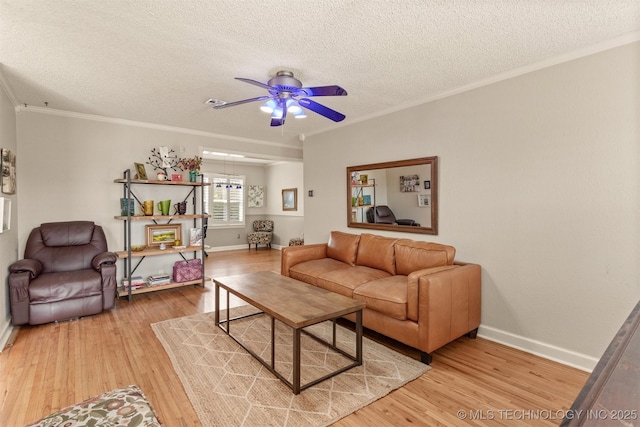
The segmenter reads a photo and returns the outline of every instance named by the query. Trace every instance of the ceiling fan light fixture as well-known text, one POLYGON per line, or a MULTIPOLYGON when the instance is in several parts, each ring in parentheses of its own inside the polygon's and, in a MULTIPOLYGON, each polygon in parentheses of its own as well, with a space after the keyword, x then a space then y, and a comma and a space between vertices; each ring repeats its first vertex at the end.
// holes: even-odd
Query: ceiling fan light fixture
POLYGON ((282 108, 278 106, 272 112, 272 119, 281 119, 283 116, 283 110, 282 108))
POLYGON ((272 113, 276 107, 277 105, 275 101, 276 100, 270 99, 266 102, 260 107, 261 111, 268 113, 272 113))
POLYGON ((303 109, 298 107, 299 108, 297 111, 293 111, 292 113, 294 117, 294 118, 299 119, 306 118, 307 116, 303 109))
POLYGON ((286 102, 287 111, 290 113, 294 114, 298 113, 303 110, 302 109, 294 99, 289 98, 286 102))

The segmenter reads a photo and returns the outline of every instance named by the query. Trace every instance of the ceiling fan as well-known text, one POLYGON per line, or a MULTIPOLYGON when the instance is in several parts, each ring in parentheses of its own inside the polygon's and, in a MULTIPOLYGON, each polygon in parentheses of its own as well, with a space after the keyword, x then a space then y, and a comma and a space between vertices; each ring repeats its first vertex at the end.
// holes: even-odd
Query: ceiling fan
POLYGON ((250 79, 236 77, 235 79, 266 89, 270 94, 233 102, 228 102, 212 99, 205 101, 215 109, 220 109, 257 101, 267 101, 261 106, 261 110, 271 114, 271 126, 280 126, 284 124, 288 112, 296 118, 303 118, 307 116, 302 108, 310 110, 336 122, 344 121, 345 115, 312 100, 308 97, 325 96, 347 96, 347 91, 337 85, 314 87, 302 87, 301 80, 295 79, 291 71, 282 70, 277 72, 275 77, 271 78, 266 84, 250 79))

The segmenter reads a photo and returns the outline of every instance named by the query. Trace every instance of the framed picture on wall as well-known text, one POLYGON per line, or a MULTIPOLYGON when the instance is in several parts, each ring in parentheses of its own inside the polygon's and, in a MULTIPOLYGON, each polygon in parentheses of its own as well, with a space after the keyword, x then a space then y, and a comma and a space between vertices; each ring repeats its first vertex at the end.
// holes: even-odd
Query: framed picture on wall
POLYGON ((400 176, 400 192, 415 192, 419 191, 419 175, 407 175, 405 176, 400 176))
POLYGON ((10 229, 11 211, 11 200, 8 198, 0 197, 0 234, 10 229))
POLYGON ((429 194, 419 194, 418 197, 418 206, 421 207, 431 207, 431 195, 429 194))
POLYGON ((297 188, 290 189, 282 189, 282 211, 297 211, 297 188))
POLYGON ((429 180, 425 181, 424 182, 424 189, 431 189, 431 181, 427 181, 429 180))
POLYGON ((249 185, 248 189, 248 207, 263 207, 264 203, 264 187, 259 185, 249 185))
POLYGON ((1 185, 2 193, 7 194, 15 194, 16 188, 16 157, 14 153, 9 149, 2 148, 1 151, 1 173, 2 171, 1 185))

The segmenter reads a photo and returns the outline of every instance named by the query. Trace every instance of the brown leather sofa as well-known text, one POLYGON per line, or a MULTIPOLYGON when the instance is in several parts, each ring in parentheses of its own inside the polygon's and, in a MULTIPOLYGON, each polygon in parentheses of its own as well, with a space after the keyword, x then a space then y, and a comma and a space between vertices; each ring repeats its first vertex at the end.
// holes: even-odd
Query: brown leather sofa
MULTIPOLYGON (((365 302, 367 307, 363 310, 363 326, 420 350, 423 363, 430 363, 433 351, 464 335, 474 338, 480 325, 481 311, 481 269, 478 264, 454 262, 455 250, 452 246, 407 239, 399 239, 367 234, 358 235, 333 231, 327 244, 285 247, 282 251, 281 274, 365 302)), ((352 314, 348 319, 355 320, 352 314)))
POLYGON ((12 264, 9 268, 9 282, 12 322, 15 325, 29 324, 34 325, 100 313, 104 310, 114 308, 116 292, 116 254, 108 252, 106 239, 102 228, 90 221, 73 221, 69 222, 45 223, 31 231, 26 244, 24 258, 12 264))

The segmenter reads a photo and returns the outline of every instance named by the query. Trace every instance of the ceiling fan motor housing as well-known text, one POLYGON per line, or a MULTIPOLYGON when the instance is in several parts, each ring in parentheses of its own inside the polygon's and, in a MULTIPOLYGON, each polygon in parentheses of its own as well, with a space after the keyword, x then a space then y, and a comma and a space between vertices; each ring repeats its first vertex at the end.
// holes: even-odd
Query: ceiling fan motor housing
POLYGON ((302 87, 302 83, 298 79, 294 78, 292 72, 283 70, 276 73, 276 76, 270 79, 267 84, 270 86, 277 87, 281 90, 284 91, 292 92, 302 87))

